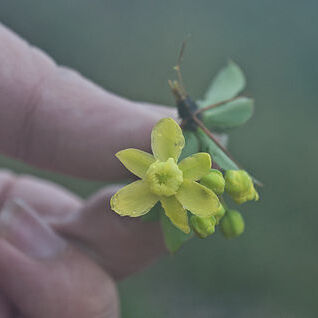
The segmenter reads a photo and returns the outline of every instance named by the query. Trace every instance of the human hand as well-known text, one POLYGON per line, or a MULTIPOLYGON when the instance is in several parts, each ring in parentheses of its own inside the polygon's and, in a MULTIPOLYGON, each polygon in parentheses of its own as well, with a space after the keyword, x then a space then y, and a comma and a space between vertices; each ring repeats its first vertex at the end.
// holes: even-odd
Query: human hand
MULTIPOLYGON (((119 217, 110 211, 108 201, 115 190, 114 186, 107 187, 86 201, 49 182, 26 176, 16 176, 7 171, 0 171, 0 290, 3 295, 0 299, 0 317, 42 317, 45 309, 45 317, 117 317, 116 291, 112 279, 120 279, 141 269, 165 251, 161 230, 158 224, 144 224, 138 220, 119 217), (41 253, 50 251, 45 236, 52 238, 52 246, 59 246, 58 252, 52 252, 49 257, 43 257, 41 253), (43 233, 43 238, 38 236, 38 232, 43 233), (87 297, 92 303, 84 301, 87 297), (41 252, 39 256, 34 250, 41 252)), ((118 150, 130 147, 145 149, 150 147, 150 132, 154 124, 162 117, 175 116, 174 112, 163 107, 132 102, 106 92, 73 71, 56 66, 52 60, 40 51, 31 47, 4 27, 0 25, 0 60, 2 64, 0 71, 0 153, 39 167, 83 178, 98 180, 118 180, 124 177, 126 172, 113 156, 118 150)))
POLYGON ((22 201, 17 199, 6 204, 1 211, 0 220, 0 231, 1 235, 0 246, 0 269, 1 273, 0 284, 3 295, 0 302, 0 317, 5 318, 25 317, 36 318, 57 318, 76 317, 80 318, 93 317, 118 317, 118 300, 115 285, 112 278, 87 256, 60 237, 27 205, 22 201))

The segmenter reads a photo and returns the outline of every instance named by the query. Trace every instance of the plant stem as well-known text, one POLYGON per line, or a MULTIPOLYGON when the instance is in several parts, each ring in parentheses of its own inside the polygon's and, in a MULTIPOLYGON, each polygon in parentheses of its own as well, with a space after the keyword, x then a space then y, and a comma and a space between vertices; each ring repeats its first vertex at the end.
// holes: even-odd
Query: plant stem
POLYGON ((229 102, 233 101, 242 97, 243 96, 237 96, 239 97, 235 97, 222 101, 219 102, 203 108, 199 109, 193 113, 195 114, 193 115, 197 115, 198 114, 206 111, 220 106, 229 102))

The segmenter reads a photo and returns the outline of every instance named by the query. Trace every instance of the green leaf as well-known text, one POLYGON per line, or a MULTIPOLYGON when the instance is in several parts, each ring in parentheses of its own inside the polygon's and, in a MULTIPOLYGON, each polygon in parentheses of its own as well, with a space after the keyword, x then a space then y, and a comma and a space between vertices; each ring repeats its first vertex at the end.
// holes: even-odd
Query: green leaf
POLYGON ((234 97, 244 89, 246 82, 243 72, 235 62, 229 61, 228 65, 221 70, 217 75, 213 81, 211 85, 207 91, 203 100, 198 102, 200 108, 201 108, 223 101, 234 97))
POLYGON ((212 161, 218 163, 219 167, 225 170, 238 170, 239 168, 235 162, 230 158, 228 156, 215 142, 211 139, 199 128, 197 131, 197 135, 201 143, 201 151, 207 152, 211 155, 212 159, 212 161))
POLYGON ((189 130, 183 130, 183 134, 185 138, 185 145, 183 149, 179 158, 179 161, 189 156, 198 152, 199 152, 199 149, 200 145, 195 133, 189 130))
POLYGON ((243 124, 249 119, 250 119, 253 113, 253 99, 242 97, 235 100, 222 105, 204 112, 202 114, 204 124, 211 130, 218 131, 222 131, 233 128, 237 127, 243 124))
POLYGON ((183 244, 193 236, 193 232, 192 231, 188 234, 186 234, 174 226, 166 215, 162 208, 161 219, 161 223, 164 236, 165 243, 168 250, 172 253, 174 253, 178 251, 183 244))
POLYGON ((162 209, 160 202, 158 201, 154 207, 146 214, 141 217, 142 221, 147 222, 155 222, 160 220, 160 212, 161 214, 163 210, 162 209))

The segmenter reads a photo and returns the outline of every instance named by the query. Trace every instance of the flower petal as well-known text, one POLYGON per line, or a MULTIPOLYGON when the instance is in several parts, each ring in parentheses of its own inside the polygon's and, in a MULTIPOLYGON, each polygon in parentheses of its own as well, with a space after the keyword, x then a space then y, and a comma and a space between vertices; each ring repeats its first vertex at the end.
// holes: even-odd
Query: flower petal
POLYGON ((177 162, 185 143, 185 140, 180 127, 172 118, 164 118, 157 123, 154 127, 151 134, 151 144, 153 153, 156 159, 161 161, 165 161, 172 157, 177 162))
POLYGON ((182 231, 186 233, 190 233, 190 228, 188 222, 188 218, 186 210, 185 210, 175 197, 176 196, 171 196, 169 197, 162 197, 161 196, 160 201, 164 210, 166 214, 174 225, 182 231))
POLYGON ((183 178, 188 180, 195 181, 200 179, 209 173, 209 172, 211 168, 211 158, 209 154, 207 153, 196 153, 184 159, 180 162, 178 166, 183 172, 183 178))
POLYGON ((120 189, 117 193, 113 195, 110 202, 112 210, 113 210, 120 215, 125 216, 137 217, 146 214, 156 203, 159 199, 158 197, 150 192, 148 185, 144 180, 138 180, 120 189))
POLYGON ((218 198, 214 192, 202 185, 194 181, 183 180, 184 181, 176 195, 176 197, 181 204, 182 204, 184 208, 188 210, 194 214, 205 217, 213 215, 217 213, 220 204, 218 198))
POLYGON ((144 178, 149 167, 154 161, 155 163, 155 158, 150 154, 143 151, 136 149, 130 148, 117 152, 116 156, 127 169, 137 176, 141 178, 144 178))

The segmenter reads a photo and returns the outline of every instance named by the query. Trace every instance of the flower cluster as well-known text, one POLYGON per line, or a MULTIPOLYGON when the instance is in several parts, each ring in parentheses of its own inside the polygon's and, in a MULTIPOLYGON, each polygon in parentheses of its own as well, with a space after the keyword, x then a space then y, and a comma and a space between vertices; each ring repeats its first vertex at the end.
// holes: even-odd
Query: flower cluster
POLYGON ((151 144, 153 155, 136 149, 128 149, 120 151, 115 155, 123 165, 140 179, 120 189, 111 199, 111 208, 121 216, 139 217, 149 212, 159 200, 167 216, 175 226, 185 233, 190 233, 190 226, 199 237, 204 238, 214 233, 216 224, 221 223, 221 228, 226 237, 234 237, 242 233, 244 229, 244 222, 240 213, 234 210, 225 209, 222 196, 225 191, 236 203, 240 204, 250 200, 258 200, 258 194, 255 189, 251 177, 243 170, 227 170, 224 177, 221 171, 211 168, 211 156, 207 153, 196 153, 178 162, 179 157, 185 144, 185 140, 179 125, 172 118, 166 118, 161 120, 156 124, 151 133, 151 144), (189 223, 187 210, 192 213, 189 223))
MULTIPOLYGON (((222 195, 224 191, 232 198, 235 203, 240 204, 253 200, 258 200, 259 196, 254 187, 253 181, 246 171, 242 170, 227 170, 224 178, 223 175, 219 170, 211 169, 210 173, 201 179, 200 183, 214 191, 218 196, 222 195)), ((242 216, 237 210, 225 209, 223 204, 221 204, 217 214, 209 218, 204 218, 196 217, 191 219, 192 223, 192 228, 199 237, 204 238, 214 233, 215 229, 215 225, 221 223, 221 230, 226 238, 232 238, 238 236, 244 232, 244 220, 242 216)))

